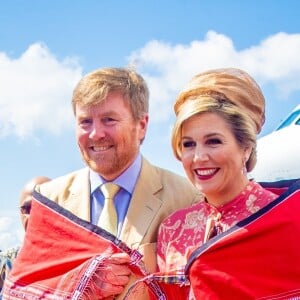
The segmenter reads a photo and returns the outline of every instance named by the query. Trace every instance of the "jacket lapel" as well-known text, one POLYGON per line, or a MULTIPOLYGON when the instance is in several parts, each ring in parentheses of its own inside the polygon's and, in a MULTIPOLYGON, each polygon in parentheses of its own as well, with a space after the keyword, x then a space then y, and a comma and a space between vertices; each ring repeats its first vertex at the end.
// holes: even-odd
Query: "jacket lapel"
MULTIPOLYGON (((131 248, 137 249, 141 243, 151 224, 153 219, 161 207, 162 203, 161 199, 157 197, 158 191, 162 190, 162 183, 160 179, 159 170, 152 166, 147 160, 143 158, 141 171, 134 191, 130 203, 120 236, 120 239, 126 243, 131 248)), ((90 222, 90 194, 89 169, 85 168, 79 172, 70 180, 69 193, 68 197, 63 200, 63 206, 82 219, 90 222)))
POLYGON ((90 191, 89 174, 89 170, 90 169, 86 168, 77 173, 70 185, 69 190, 69 195, 64 201, 64 207, 69 210, 80 218, 90 222, 90 191))
POLYGON ((143 159, 141 172, 137 181, 136 187, 133 193, 121 233, 120 238, 123 241, 130 247, 134 249, 137 249, 146 233, 153 219, 162 205, 162 200, 156 196, 157 192, 162 189, 162 184, 157 173, 157 169, 150 165, 150 163, 143 159))

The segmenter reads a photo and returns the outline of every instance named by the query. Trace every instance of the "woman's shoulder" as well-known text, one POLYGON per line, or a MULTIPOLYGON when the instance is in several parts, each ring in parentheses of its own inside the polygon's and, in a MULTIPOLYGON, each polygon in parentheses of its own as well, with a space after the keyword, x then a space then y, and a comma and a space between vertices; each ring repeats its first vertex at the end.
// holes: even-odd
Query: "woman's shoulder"
POLYGON ((187 207, 183 208, 177 210, 171 214, 166 218, 164 220, 162 223, 163 226, 171 226, 175 224, 179 221, 183 221, 186 220, 187 216, 193 214, 193 213, 197 213, 203 208, 205 204, 204 199, 200 199, 198 202, 187 207))

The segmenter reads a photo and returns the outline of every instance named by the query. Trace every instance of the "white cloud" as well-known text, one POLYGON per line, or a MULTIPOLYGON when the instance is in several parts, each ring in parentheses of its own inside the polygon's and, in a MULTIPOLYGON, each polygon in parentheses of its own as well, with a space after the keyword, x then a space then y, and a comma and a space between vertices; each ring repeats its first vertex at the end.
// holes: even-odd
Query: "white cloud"
POLYGON ((167 43, 156 41, 151 41, 142 48, 132 53, 128 59, 130 65, 134 65, 144 76, 148 82, 151 95, 151 118, 157 120, 167 120, 172 112, 172 104, 178 92, 189 79, 195 74, 208 69, 224 67, 238 67, 247 70, 258 82, 261 85, 268 83, 274 85, 275 89, 280 92, 282 97, 287 97, 290 93, 300 90, 300 34, 295 34, 279 33, 268 37, 259 44, 246 49, 236 50, 231 39, 225 35, 210 31, 207 34, 204 40, 191 42, 189 45, 171 45, 167 43))
MULTIPOLYGON (((193 75, 206 69, 232 66, 239 67, 248 71, 257 80, 260 85, 271 84, 283 99, 289 96, 293 92, 300 90, 300 34, 279 33, 268 37, 258 44, 245 49, 237 50, 232 40, 226 36, 210 30, 203 40, 196 40, 188 44, 180 44, 174 45, 154 40, 147 43, 144 47, 133 52, 128 58, 129 65, 134 65, 143 74, 149 85, 151 99, 150 104, 150 111, 151 121, 157 122, 168 121, 173 114, 172 105, 176 96, 179 91, 193 75)), ((27 50, 18 58, 10 58, 6 53, 0 52, 0 85, 0 136, 13 135, 23 138, 35 134, 39 129, 55 134, 73 126, 71 103, 72 90, 82 75, 82 70, 76 58, 66 58, 59 61, 44 44, 37 43, 29 46, 27 50)))
POLYGON ((11 218, 7 217, 0 217, 0 232, 7 230, 9 227, 10 229, 10 227, 13 222, 11 218))
POLYGON ((0 136, 15 135, 22 138, 32 135, 37 130, 44 130, 53 133, 59 133, 64 127, 72 125, 71 97, 74 86, 81 77, 81 68, 75 58, 66 58, 60 61, 49 51, 45 45, 38 43, 29 46, 27 50, 18 58, 12 59, 5 54, 0 52, 0 80, 1 84, 0 95, 0 136))
MULTIPOLYGON (((0 216, 0 250, 5 250, 12 247, 18 246, 21 244, 24 234, 24 230, 19 219, 19 216, 15 215, 11 215, 12 216, 0 216)), ((10 215, 10 213, 11 212, 7 212, 7 215, 10 215)))

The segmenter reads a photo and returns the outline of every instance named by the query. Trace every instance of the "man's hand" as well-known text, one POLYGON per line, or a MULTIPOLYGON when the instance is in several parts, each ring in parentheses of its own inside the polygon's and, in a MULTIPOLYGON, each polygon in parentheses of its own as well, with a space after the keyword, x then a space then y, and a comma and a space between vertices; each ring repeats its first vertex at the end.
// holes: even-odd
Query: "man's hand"
POLYGON ((131 272, 128 266, 130 262, 130 257, 125 253, 116 253, 118 254, 113 254, 109 257, 105 258, 98 268, 96 273, 97 275, 95 278, 93 286, 95 284, 94 288, 97 292, 98 299, 113 299, 113 297, 122 293, 125 287, 128 283, 131 272))

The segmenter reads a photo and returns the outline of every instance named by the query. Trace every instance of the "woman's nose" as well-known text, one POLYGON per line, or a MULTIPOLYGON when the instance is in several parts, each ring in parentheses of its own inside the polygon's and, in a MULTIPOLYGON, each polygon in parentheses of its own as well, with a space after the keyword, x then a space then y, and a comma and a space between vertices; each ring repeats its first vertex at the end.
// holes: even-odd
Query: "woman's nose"
POLYGON ((209 156, 206 150, 202 147, 196 147, 194 155, 194 161, 207 161, 209 158, 209 156))

